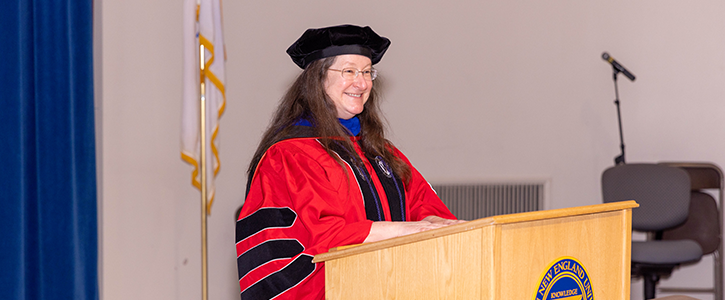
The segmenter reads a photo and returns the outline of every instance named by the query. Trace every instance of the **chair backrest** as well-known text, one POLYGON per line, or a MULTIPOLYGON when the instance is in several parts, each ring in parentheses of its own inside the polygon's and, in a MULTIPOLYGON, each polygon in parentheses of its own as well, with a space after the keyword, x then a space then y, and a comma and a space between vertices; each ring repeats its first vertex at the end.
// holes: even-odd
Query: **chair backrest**
POLYGON ((718 206, 714 198, 709 194, 698 191, 692 191, 688 218, 684 223, 674 228, 663 231, 662 240, 672 240, 689 239, 694 240, 700 244, 704 254, 708 254, 717 250, 720 244, 719 211, 718 206))
POLYGON ((660 164, 681 168, 688 172, 691 182, 691 190, 714 189, 723 190, 723 171, 716 165, 711 163, 683 162, 661 162, 660 164))
POLYGON ((605 203, 628 200, 634 200, 641 206, 632 210, 632 229, 640 231, 658 231, 676 226, 684 222, 688 215, 690 200, 690 180, 687 172, 679 168, 655 164, 625 164, 608 168, 602 175, 602 187, 603 199, 605 203))
POLYGON ((704 162, 661 162, 661 164, 680 168, 688 172, 691 182, 691 201, 689 215, 687 221, 679 226, 664 231, 662 236, 663 240, 668 240, 689 239, 697 241, 703 250, 703 254, 709 254, 718 250, 721 242, 720 209, 723 205, 723 172, 718 166, 712 163, 704 162), (716 190, 718 199, 716 201, 713 195, 712 190, 716 190), (711 190, 710 192, 705 192, 705 190, 711 190))

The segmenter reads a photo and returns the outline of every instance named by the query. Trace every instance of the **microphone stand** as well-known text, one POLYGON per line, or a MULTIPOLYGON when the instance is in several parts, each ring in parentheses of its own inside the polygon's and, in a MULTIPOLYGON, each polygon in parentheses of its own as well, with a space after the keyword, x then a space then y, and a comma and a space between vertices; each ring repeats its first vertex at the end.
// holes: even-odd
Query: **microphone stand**
POLYGON ((613 78, 615 89, 615 100, 614 102, 616 106, 617 110, 618 121, 619 127, 620 142, 621 154, 614 159, 615 165, 625 164, 625 148, 623 140, 623 134, 621 116, 620 107, 620 103, 618 94, 617 75, 620 71, 613 67, 613 78))

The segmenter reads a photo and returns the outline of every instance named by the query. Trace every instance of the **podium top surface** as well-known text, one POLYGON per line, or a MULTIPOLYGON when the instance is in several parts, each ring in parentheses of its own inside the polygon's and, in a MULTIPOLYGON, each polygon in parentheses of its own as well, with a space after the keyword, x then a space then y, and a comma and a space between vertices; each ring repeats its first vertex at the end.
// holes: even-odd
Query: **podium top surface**
POLYGON ((639 206, 634 200, 601 204, 549 210, 493 216, 466 222, 437 229, 370 243, 332 248, 329 252, 316 255, 313 260, 314 263, 322 262, 353 255, 411 243, 476 229, 489 226, 561 218, 616 211, 620 210, 631 209, 639 206))

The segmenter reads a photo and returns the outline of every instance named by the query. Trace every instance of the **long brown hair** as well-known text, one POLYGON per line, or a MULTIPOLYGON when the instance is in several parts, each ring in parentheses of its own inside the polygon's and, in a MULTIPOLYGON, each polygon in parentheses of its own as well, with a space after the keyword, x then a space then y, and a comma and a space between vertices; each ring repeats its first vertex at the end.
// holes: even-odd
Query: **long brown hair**
MULTIPOLYGON (((291 135, 295 123, 303 119, 310 121, 315 136, 318 137, 324 149, 344 168, 343 162, 332 152, 330 145, 336 141, 350 153, 357 156, 350 138, 340 138, 349 136, 346 130, 339 122, 335 105, 326 93, 324 86, 328 68, 334 64, 336 57, 327 57, 313 62, 305 68, 285 94, 281 100, 269 126, 266 130, 249 166, 248 173, 252 172, 268 148, 277 142, 291 135)), ((411 171, 407 164, 392 153, 393 144, 385 138, 385 128, 381 118, 381 114, 379 105, 380 99, 378 90, 379 78, 373 85, 368 99, 364 106, 363 112, 358 115, 361 124, 361 128, 359 144, 364 152, 374 157, 380 156, 389 163, 394 172, 406 182, 409 180, 411 171)))

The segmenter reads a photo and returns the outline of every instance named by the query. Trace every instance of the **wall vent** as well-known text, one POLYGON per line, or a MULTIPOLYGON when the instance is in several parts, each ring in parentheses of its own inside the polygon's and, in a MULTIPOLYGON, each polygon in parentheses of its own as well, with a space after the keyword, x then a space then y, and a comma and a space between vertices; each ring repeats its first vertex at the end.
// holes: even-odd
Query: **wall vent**
POLYGON ((539 182, 537 183, 492 183, 470 184, 446 184, 432 185, 433 188, 444 203, 458 219, 469 220, 473 220, 490 216, 542 210, 544 209, 544 191, 545 183, 539 182))

